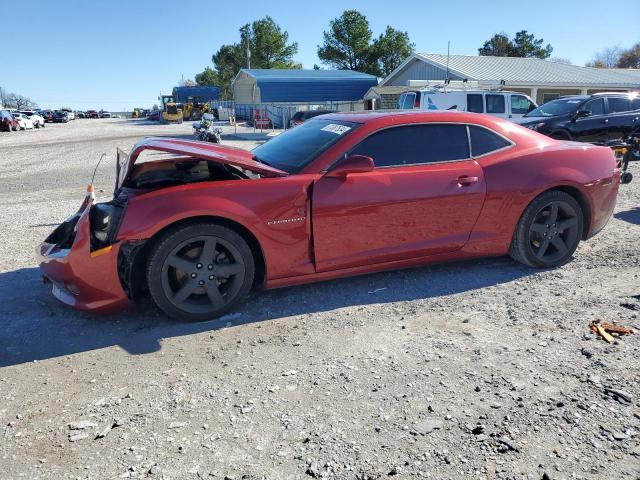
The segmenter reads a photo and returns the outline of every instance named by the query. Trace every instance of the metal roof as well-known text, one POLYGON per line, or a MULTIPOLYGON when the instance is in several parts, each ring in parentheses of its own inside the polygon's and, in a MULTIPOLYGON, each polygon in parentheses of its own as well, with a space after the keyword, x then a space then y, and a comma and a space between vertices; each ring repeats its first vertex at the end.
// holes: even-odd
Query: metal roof
POLYGON ((294 70, 272 69, 241 69, 240 72, 254 78, 260 90, 260 101, 264 103, 287 102, 318 103, 342 101, 354 101, 361 100, 369 88, 378 84, 377 77, 364 73, 346 70, 294 70))
POLYGON ((536 58, 453 55, 426 53, 417 53, 410 57, 383 81, 383 85, 413 60, 421 60, 446 70, 448 65, 449 70, 452 74, 471 80, 494 82, 504 81, 510 85, 537 86, 543 85, 558 86, 578 86, 640 88, 640 69, 602 69, 565 64, 536 58))
POLYGON ((183 103, 187 101, 188 97, 199 97, 200 100, 205 102, 218 99, 220 95, 220 88, 216 86, 198 86, 190 86, 174 87, 172 93, 173 96, 176 102, 183 103))
POLYGON ((278 81, 303 81, 310 80, 319 81, 342 80, 348 79, 351 80, 365 80, 370 81, 375 79, 377 84, 377 78, 372 75, 360 72, 348 70, 326 70, 304 69, 241 69, 241 71, 259 80, 278 81))

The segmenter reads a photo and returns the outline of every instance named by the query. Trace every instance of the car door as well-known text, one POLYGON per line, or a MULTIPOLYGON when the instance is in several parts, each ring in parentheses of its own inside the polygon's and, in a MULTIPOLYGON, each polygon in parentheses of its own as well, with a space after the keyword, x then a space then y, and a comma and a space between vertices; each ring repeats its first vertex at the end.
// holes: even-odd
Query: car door
POLYGON ((630 133, 635 123, 637 126, 637 119, 639 112, 633 110, 631 99, 626 96, 607 96, 608 117, 607 140, 618 139, 622 138, 630 133))
POLYGON ((512 119, 522 118, 526 114, 535 108, 535 104, 526 96, 521 94, 509 94, 510 99, 509 103, 510 107, 510 111, 509 118, 512 119))
POLYGON ((372 172, 350 174, 345 178, 333 178, 326 175, 317 180, 313 188, 312 217, 315 261, 317 271, 324 271, 434 255, 458 250, 464 246, 482 207, 486 191, 482 168, 470 156, 466 126, 459 124, 415 124, 387 128, 372 134, 344 155, 355 154, 371 157, 376 166, 372 172))
POLYGON ((609 127, 609 119, 606 113, 606 109, 605 102, 603 97, 598 97, 587 101, 579 106, 567 126, 573 140, 585 142, 604 142, 607 138, 607 131, 609 127), (580 112, 588 112, 588 116, 581 116, 580 112))

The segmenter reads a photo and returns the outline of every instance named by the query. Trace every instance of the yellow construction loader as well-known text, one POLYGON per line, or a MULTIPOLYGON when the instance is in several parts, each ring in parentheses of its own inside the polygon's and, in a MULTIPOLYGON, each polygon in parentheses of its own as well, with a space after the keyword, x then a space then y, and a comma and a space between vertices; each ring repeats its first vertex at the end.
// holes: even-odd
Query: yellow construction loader
POLYGON ((175 102, 173 96, 169 95, 163 95, 159 98, 163 106, 162 111, 161 121, 164 123, 168 123, 172 122, 183 123, 183 112, 182 105, 175 102))
POLYGON ((200 120, 204 113, 210 112, 210 107, 208 102, 204 102, 198 97, 188 97, 186 102, 183 105, 183 116, 184 120, 200 120))

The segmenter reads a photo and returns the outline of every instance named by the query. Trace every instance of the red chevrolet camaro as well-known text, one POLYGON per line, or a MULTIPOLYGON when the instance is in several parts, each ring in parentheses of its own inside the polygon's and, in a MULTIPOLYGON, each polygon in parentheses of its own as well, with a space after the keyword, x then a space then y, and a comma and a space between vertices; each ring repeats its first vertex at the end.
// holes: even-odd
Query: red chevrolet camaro
POLYGON ((221 315, 240 303, 254 286, 273 288, 397 268, 476 257, 509 255, 530 267, 553 268, 569 260, 580 242, 603 229, 614 209, 621 175, 609 148, 554 140, 509 122, 489 116, 456 112, 406 112, 332 114, 317 117, 264 143, 250 152, 218 145, 177 139, 147 138, 136 145, 128 155, 119 150, 114 198, 106 203, 85 202, 79 211, 58 227, 38 249, 45 277, 52 282, 54 295, 63 302, 86 311, 118 311, 147 293, 166 314, 182 320, 205 320, 221 315))

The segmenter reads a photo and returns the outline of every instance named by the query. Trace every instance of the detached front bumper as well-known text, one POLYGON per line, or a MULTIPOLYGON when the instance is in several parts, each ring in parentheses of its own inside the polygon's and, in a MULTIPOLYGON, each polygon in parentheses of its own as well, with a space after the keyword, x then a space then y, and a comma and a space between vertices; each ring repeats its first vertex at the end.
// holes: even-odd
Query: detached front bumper
POLYGON ((72 225, 64 223, 53 232, 36 250, 40 266, 46 280, 52 282, 52 293, 60 301, 79 310, 109 313, 121 311, 129 307, 132 303, 123 289, 118 276, 117 260, 120 248, 120 241, 104 249, 90 252, 89 214, 90 208, 86 208, 79 216, 74 230, 72 225))

